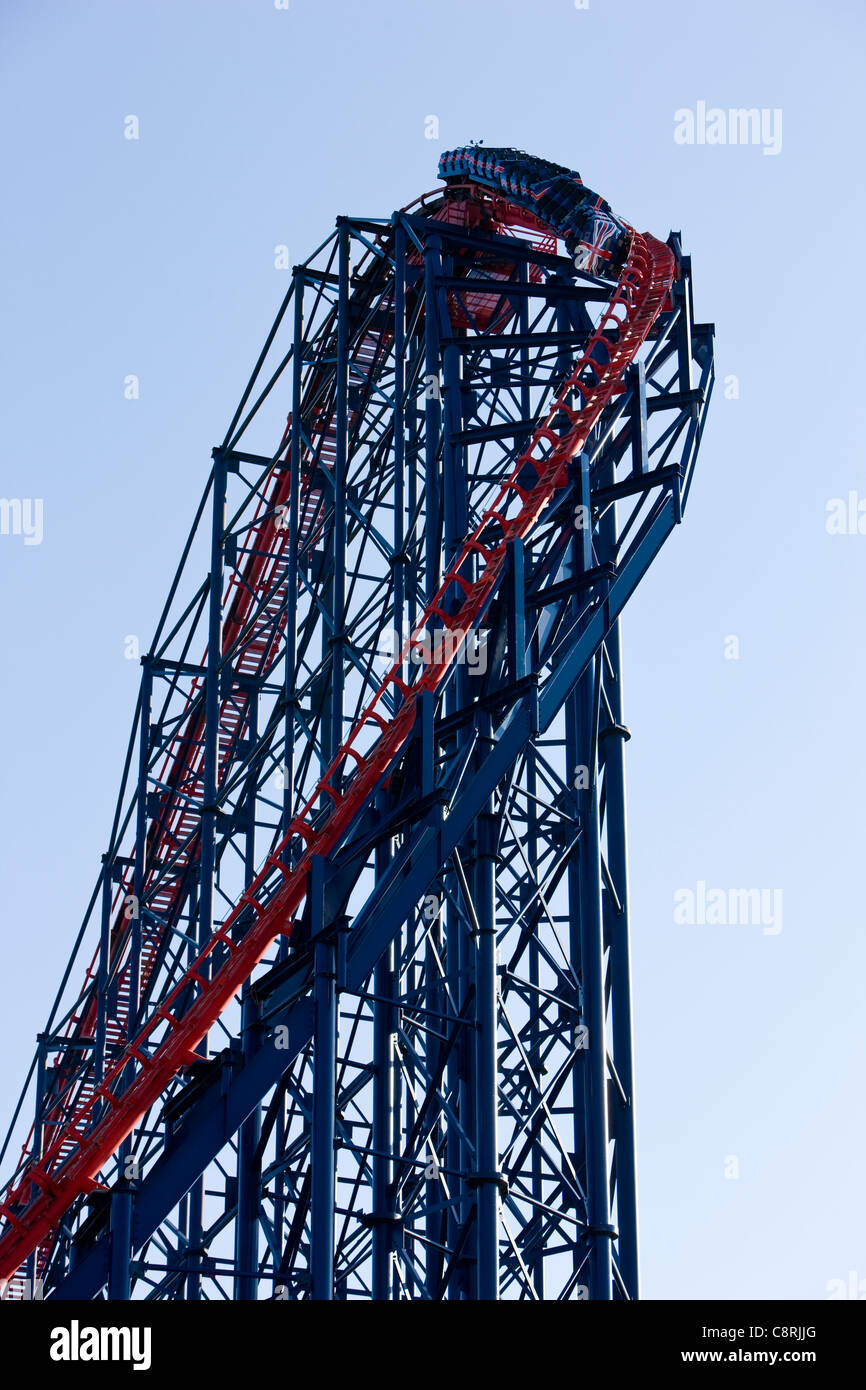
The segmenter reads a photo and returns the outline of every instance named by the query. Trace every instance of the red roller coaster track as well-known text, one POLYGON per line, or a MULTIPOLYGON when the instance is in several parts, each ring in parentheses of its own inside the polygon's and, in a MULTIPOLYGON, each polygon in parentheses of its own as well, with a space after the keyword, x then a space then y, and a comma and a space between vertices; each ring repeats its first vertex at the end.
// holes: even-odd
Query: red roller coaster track
MULTIPOLYGON (((179 1071, 196 1056, 194 1051, 278 936, 289 936, 307 890, 312 858, 332 853, 393 766, 413 728, 419 694, 437 690, 488 606, 504 568, 508 541, 528 536, 558 490, 567 484, 569 462, 580 452, 606 405, 623 386, 623 377, 667 301, 676 270, 672 252, 653 237, 630 230, 629 254, 608 306, 572 373, 474 533, 467 539, 426 608, 410 641, 424 651, 423 630, 432 619, 448 628, 455 638, 417 668, 412 683, 404 682, 402 659, 391 668, 277 849, 172 990, 125 1047, 99 1084, 83 1085, 40 1157, 32 1157, 17 1174, 0 1207, 7 1228, 0 1242, 0 1280, 9 1280, 27 1256, 45 1242, 75 1198, 96 1188, 101 1169, 179 1071), (297 835, 304 849, 294 868, 283 860, 283 853, 297 835), (445 613, 446 595, 459 590, 463 597, 455 612, 445 613), (326 797, 332 805, 324 820, 314 814, 326 797), (395 692, 403 701, 392 716, 387 707, 395 692), (191 992, 195 1000, 184 1013, 174 1012, 191 992), (279 873, 282 885, 268 897, 269 887, 279 873), (537 475, 534 486, 525 486, 529 469, 537 475), (570 423, 565 436, 558 431, 563 417, 570 423), (347 778, 348 759, 356 766, 347 778), (568 403, 577 396, 579 409, 568 403)), ((195 750, 201 746, 194 717, 181 736, 186 749, 165 780, 201 775, 195 750)), ((250 618, 256 587, 237 593, 227 615, 227 639, 250 618)), ((260 568, 278 565, 285 539, 269 555, 254 560, 260 568)), ((188 838, 188 827, 172 823, 171 836, 177 846, 188 838)), ((509 225, 528 225, 524 211, 509 207, 509 225)), ((280 477, 266 509, 280 503, 280 477)), ((268 662, 265 636, 256 659, 268 662)))

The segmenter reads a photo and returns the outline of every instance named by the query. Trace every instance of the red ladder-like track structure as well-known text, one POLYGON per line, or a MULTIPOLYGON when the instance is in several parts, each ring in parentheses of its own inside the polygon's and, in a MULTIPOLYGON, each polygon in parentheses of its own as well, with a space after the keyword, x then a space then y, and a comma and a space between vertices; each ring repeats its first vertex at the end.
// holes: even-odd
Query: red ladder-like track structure
POLYGON ((482 616, 502 569, 508 540, 526 537, 567 478, 568 463, 579 453, 601 413, 616 392, 670 293, 676 261, 667 245, 634 230, 626 265, 608 310, 559 397, 496 499, 426 608, 419 630, 434 616, 459 635, 439 662, 419 665, 417 679, 409 686, 401 678, 402 662, 396 662, 290 830, 287 841, 299 834, 307 847, 297 866, 290 871, 278 854, 272 855, 225 923, 194 960, 169 997, 147 1021, 97 1088, 79 1104, 38 1161, 26 1168, 0 1209, 10 1229, 0 1242, 0 1279, 8 1279, 32 1250, 45 1240, 74 1198, 95 1188, 99 1171, 181 1067, 195 1061, 195 1049, 277 936, 288 935, 305 895, 312 856, 331 853, 362 806, 369 803, 411 733, 419 692, 435 691, 482 616), (240 942, 232 940, 232 927, 247 904, 253 908, 257 921, 240 942), (404 697, 397 715, 389 720, 381 713, 382 696, 392 686, 404 697), (263 906, 256 894, 276 870, 285 879, 279 892, 263 906), (183 1018, 174 1017, 171 1004, 192 984, 198 996, 183 1018), (456 614, 446 614, 440 606, 453 583, 463 591, 464 600, 456 614), (322 827, 313 828, 310 816, 323 795, 334 804, 322 827), (333 780, 351 758, 357 768, 342 791, 334 789, 333 780), (209 976, 209 965, 215 946, 222 944, 230 952, 221 967, 209 976), (502 538, 495 548, 481 540, 491 521, 500 525, 502 538), (562 439, 552 425, 561 412, 571 419, 572 430, 562 439), (538 483, 529 490, 517 480, 529 465, 537 472, 538 483), (15 1209, 33 1186, 40 1194, 19 1218, 15 1209), (375 740, 358 749, 370 724, 375 730, 375 740), (477 579, 465 577, 476 558, 481 564, 477 579), (580 411, 567 405, 573 391, 582 399, 580 411), (516 497, 520 509, 509 519, 506 508, 516 497), (616 345, 610 351, 605 330, 617 333, 616 345), (136 1070, 132 1084, 122 1084, 129 1066, 136 1070), (599 348, 609 360, 601 367, 596 359, 599 348), (166 1035, 155 1044, 160 1028, 166 1035))
POLYGON ((545 1289, 541 1260, 568 1254, 561 1296, 638 1297, 626 895, 618 613, 683 510, 712 382, 712 326, 692 322, 690 268, 673 233, 667 245, 621 221, 574 173, 519 152, 468 147, 441 157, 447 187, 380 221, 339 219, 330 254, 300 266, 221 448, 141 679, 138 789, 121 824, 121 798, 101 876, 101 936, 74 1006, 39 1038, 35 1123, 0 1202, 0 1282, 14 1299, 45 1277, 52 1297, 128 1297, 149 1257, 148 1295, 195 1298, 210 1243, 235 1221, 235 1298, 288 1277, 297 1297, 332 1298, 369 1261, 349 1297, 498 1297, 499 1286, 545 1289), (292 360, 292 413, 264 426, 275 454, 241 453, 237 441, 292 360), (177 584, 212 491, 211 573, 183 611, 177 584), (296 295, 293 348, 239 425, 291 296, 296 295), (240 1086, 239 1106, 200 1144, 195 1120, 218 1082, 240 1086), (189 1181, 213 1162, 225 1178, 224 1213, 209 1226, 189 1181), (411 628, 382 679, 367 652, 390 618, 411 628), (335 1194, 355 1156, 353 1236, 335 1232, 335 1194), (383 1131, 389 1067, 404 1090, 403 1137, 383 1131), (575 797, 554 756, 596 767, 592 789, 575 797), (288 769, 277 822, 264 785, 283 756, 288 769), (445 405, 413 406, 423 374, 445 388, 445 405), (496 1214, 527 1196, 518 1244, 496 1214), (472 677, 473 653, 498 633, 488 678, 472 677), (281 1105, 284 1125, 266 1176, 260 1153, 281 1105), (357 1142, 359 1094, 373 1085, 367 1145, 357 1142), (571 1097, 562 1137, 548 1106, 566 1083, 571 1097), (273 1024, 292 1018, 292 1056, 277 1056, 273 1024), (562 876, 564 897, 564 946, 547 895, 562 876), (417 914, 434 886, 442 924, 417 914), (572 1030, 583 1019, 593 1040, 582 1059, 572 1030), (538 1019, 513 1024, 538 986, 538 1019), (162 711, 152 713, 154 679, 169 687, 162 711), (529 1198, 526 1157, 537 1142, 538 1164, 529 1198), (236 1158, 236 1180, 217 1161, 225 1144, 236 1158), (575 499, 593 523, 576 538, 575 499), (119 852, 135 812, 133 858, 119 852), (510 965, 496 965, 496 942, 509 942, 510 965), (538 1125, 563 1159, 550 1166, 538 1125), (249 464, 262 482, 226 477, 249 464), (516 810, 517 790, 545 812, 516 810), (230 522, 223 513, 229 494, 243 499, 230 522), (513 1141, 496 1142, 496 1110, 513 1141), (275 1200, 283 1210, 269 1226, 263 1207, 275 1200), (263 863, 255 828, 271 831, 263 863), (258 1220, 271 1254, 256 1256, 258 1220), (214 1053, 211 1030, 233 1041, 214 1053), (243 864, 219 866, 231 846, 243 864), (442 1201, 438 1163, 450 1169, 442 1201), (374 537, 373 576, 363 547, 374 537), (419 1162, 427 1177, 407 1188, 419 1162))

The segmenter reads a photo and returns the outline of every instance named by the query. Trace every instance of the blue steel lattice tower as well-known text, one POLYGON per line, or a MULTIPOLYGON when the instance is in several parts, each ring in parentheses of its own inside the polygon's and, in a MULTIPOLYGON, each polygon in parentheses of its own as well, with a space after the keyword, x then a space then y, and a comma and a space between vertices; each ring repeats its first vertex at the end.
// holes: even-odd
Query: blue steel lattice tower
POLYGON ((443 187, 386 220, 339 217, 334 233, 299 267, 220 447, 148 655, 123 780, 96 887, 12 1125, 32 1105, 34 1121, 3 1196, 0 1271, 8 1296, 204 1299, 634 1298, 639 1294, 620 612, 684 511, 713 382, 712 327, 693 321, 690 263, 673 233, 665 245, 627 226, 573 172, 515 151, 470 147, 442 157, 443 187))

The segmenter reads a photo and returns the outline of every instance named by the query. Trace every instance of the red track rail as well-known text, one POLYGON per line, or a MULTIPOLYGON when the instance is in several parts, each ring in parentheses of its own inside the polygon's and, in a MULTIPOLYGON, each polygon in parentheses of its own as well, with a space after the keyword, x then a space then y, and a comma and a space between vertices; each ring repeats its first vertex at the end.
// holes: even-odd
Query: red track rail
POLYGON ((304 899, 313 855, 329 855, 340 843, 404 747, 412 729, 418 694, 438 689, 484 611, 503 571, 508 540, 527 537, 558 491, 568 482, 568 463, 581 449, 667 301, 676 268, 670 249, 650 236, 632 232, 628 257, 611 303, 547 416, 449 570, 425 610, 412 642, 422 648, 424 627, 434 618, 454 633, 455 641, 443 645, 443 656, 418 668, 414 684, 404 683, 402 658, 392 667, 286 835, 229 915, 93 1092, 82 1099, 39 1159, 26 1166, 0 1208, 8 1227, 0 1242, 0 1281, 11 1277, 25 1258, 48 1237, 75 1198, 96 1188, 98 1173, 181 1068, 193 1061, 196 1048, 279 935, 291 935, 294 917, 304 899), (279 857, 295 835, 305 843, 301 858, 293 870, 279 857), (232 941, 232 928, 251 907, 256 919, 240 941, 232 941), (313 808, 326 796, 334 805, 320 827, 312 826, 313 808), (283 884, 264 905, 257 896, 277 871, 283 884), (182 1018, 171 1011, 190 987, 199 993, 182 1018), (357 767, 342 791, 332 784, 351 756, 357 767), (404 699, 393 718, 385 715, 385 694, 397 690, 404 699), (448 615, 442 606, 455 586, 464 596, 456 612, 448 615), (571 425, 564 437, 555 432, 553 421, 564 416, 571 425), (537 476, 531 489, 518 481, 530 466, 537 476), (495 545, 484 538, 494 525, 502 537, 495 545), (513 518, 505 514, 516 499, 521 505, 513 518), (219 946, 227 952, 222 962, 211 958, 219 946), (581 402, 578 410, 567 402, 576 393, 581 402), (609 358, 604 364, 593 357, 597 350, 609 358), (129 1070, 134 1078, 124 1087, 129 1070))

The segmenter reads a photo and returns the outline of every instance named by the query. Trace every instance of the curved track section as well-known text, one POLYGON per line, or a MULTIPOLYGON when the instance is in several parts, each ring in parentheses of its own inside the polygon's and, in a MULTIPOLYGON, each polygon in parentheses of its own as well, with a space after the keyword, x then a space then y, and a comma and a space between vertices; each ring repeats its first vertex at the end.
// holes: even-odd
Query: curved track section
POLYGON ((440 176, 451 183, 466 181, 501 193, 515 206, 532 215, 562 238, 578 269, 599 276, 616 279, 622 270, 631 240, 631 228, 615 216, 609 204, 585 185, 578 173, 510 148, 486 150, 480 146, 469 146, 444 154, 439 165, 440 176))

